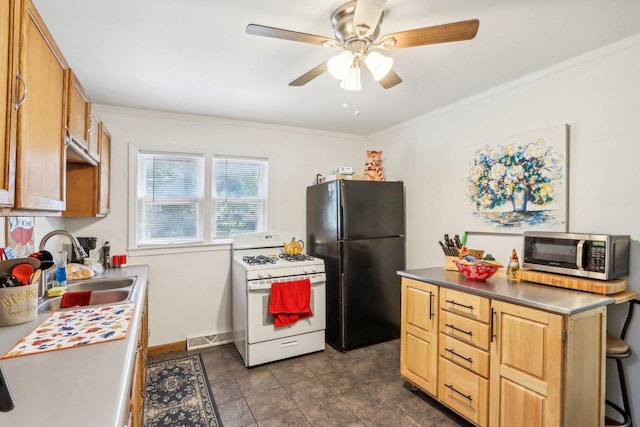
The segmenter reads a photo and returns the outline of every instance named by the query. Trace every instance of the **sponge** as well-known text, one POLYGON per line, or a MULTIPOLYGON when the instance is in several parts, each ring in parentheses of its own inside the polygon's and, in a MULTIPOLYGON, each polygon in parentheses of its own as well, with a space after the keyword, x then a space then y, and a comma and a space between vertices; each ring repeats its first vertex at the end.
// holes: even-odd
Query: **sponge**
POLYGON ((60 287, 53 287, 48 290, 48 297, 55 297, 63 295, 66 291, 67 290, 66 287, 62 286, 58 286, 60 287))

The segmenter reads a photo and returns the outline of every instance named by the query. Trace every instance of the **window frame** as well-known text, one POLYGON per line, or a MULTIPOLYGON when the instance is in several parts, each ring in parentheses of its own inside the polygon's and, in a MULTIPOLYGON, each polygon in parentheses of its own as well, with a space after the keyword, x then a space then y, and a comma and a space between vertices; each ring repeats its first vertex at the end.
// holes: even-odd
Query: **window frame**
POLYGON ((221 238, 214 237, 212 228, 214 211, 213 202, 213 164, 215 158, 243 159, 265 161, 265 181, 264 188, 266 193, 264 209, 264 230, 268 229, 271 208, 269 198, 271 182, 271 177, 269 171, 269 165, 270 161, 268 157, 245 156, 230 154, 218 154, 207 151, 186 151, 181 152, 153 147, 141 147, 129 142, 129 180, 128 237, 128 250, 132 251, 157 250, 176 248, 193 248, 192 251, 202 247, 213 246, 224 246, 232 244, 232 236, 221 238), (140 153, 149 154, 169 155, 174 154, 179 156, 184 155, 203 156, 204 180, 203 186, 204 192, 201 224, 202 236, 201 240, 178 241, 169 243, 157 244, 140 244, 138 237, 138 215, 139 211, 138 198, 138 162, 140 153))
POLYGON ((217 200, 227 200, 231 199, 235 202, 257 202, 262 215, 258 215, 257 222, 257 230, 250 232, 265 231, 268 229, 269 183, 269 161, 265 158, 222 155, 213 155, 211 158, 211 168, 212 172, 211 181, 211 207, 212 211, 209 219, 211 230, 211 237, 213 241, 220 240, 230 239, 235 235, 227 236, 216 236, 215 223, 217 200), (256 197, 229 197, 226 193, 224 198, 217 198, 215 193, 216 191, 214 179, 215 179, 215 162, 221 160, 227 159, 238 163, 255 164, 259 166, 261 171, 261 175, 267 178, 265 183, 263 177, 259 183, 259 195, 256 197))

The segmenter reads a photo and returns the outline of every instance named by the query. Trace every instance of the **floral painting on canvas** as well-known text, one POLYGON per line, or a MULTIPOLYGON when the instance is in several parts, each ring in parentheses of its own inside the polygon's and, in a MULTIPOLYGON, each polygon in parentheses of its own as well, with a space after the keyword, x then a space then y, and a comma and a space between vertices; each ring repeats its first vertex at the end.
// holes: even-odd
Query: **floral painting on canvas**
POLYGON ((466 171, 466 195, 470 208, 466 220, 466 229, 481 232, 496 232, 521 233, 526 230, 567 231, 568 199, 568 151, 568 124, 553 127, 510 137, 473 147, 470 151, 470 157, 466 171))

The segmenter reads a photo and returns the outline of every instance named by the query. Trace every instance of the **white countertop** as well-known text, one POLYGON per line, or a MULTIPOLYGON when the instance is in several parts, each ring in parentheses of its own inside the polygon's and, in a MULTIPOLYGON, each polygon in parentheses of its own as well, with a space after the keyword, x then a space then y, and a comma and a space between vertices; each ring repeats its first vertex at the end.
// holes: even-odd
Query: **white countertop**
POLYGON ((494 275, 485 281, 475 281, 467 279, 457 271, 448 271, 441 267, 427 268, 399 271, 399 275, 417 280, 490 298, 522 305, 564 315, 571 315, 595 308, 612 304, 616 301, 608 296, 601 295, 511 279, 499 274, 494 275))
MULTIPOLYGON (((43 426, 52 427, 62 426, 67 427, 121 427, 128 420, 130 385, 134 368, 135 355, 145 294, 147 289, 148 266, 128 266, 130 267, 109 269, 93 278, 138 277, 132 297, 136 304, 127 337, 120 340, 0 360, 5 379, 11 391, 15 407, 11 412, 0 412, 0 426, 25 427, 43 426)), ((49 316, 50 312, 44 312, 32 321, 18 325, 0 328, 0 356, 6 354, 19 340, 27 335, 49 316)))

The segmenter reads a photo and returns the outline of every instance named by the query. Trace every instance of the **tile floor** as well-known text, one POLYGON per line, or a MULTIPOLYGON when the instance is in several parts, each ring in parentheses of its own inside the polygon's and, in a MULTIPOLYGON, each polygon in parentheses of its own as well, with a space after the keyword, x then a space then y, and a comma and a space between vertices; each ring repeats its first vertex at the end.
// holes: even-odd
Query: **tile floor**
MULTIPOLYGON (((213 394, 225 427, 257 426, 262 427, 347 426, 351 427, 374 426, 406 427, 413 426, 436 427, 471 426, 455 414, 427 397, 421 392, 411 392, 399 373, 399 339, 343 353, 339 352, 327 345, 325 351, 296 357, 246 369, 240 356, 232 343, 200 350, 203 358, 213 394)), ((187 351, 154 356, 149 362, 186 355, 187 351)))

